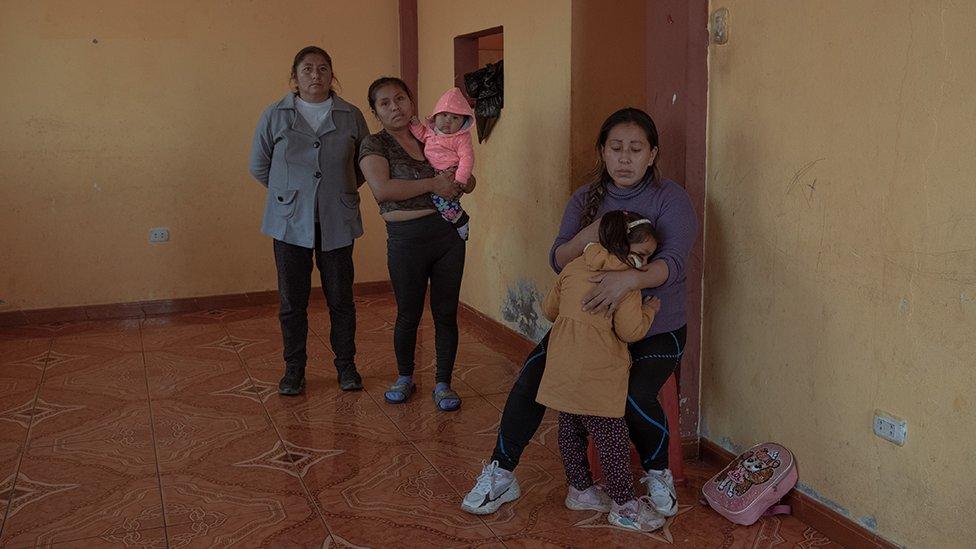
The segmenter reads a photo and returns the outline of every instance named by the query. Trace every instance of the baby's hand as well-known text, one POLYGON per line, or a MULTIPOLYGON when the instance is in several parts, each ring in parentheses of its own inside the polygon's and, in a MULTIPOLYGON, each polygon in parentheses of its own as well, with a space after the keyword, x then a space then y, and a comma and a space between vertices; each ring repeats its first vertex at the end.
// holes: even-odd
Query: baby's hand
POLYGON ((419 118, 415 115, 413 115, 410 120, 410 124, 413 125, 420 125, 421 123, 419 118))
POLYGON ((657 297, 653 296, 648 296, 644 301, 643 305, 645 309, 648 309, 656 314, 660 311, 661 306, 661 302, 657 297))

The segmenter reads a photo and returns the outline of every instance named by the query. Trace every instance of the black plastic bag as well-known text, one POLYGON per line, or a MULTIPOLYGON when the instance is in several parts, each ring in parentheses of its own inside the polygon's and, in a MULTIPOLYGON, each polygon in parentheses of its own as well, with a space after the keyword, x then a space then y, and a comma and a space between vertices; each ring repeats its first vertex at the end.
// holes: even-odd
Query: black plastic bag
POLYGON ((475 100, 474 110, 479 143, 486 141, 500 114, 503 104, 503 61, 496 63, 488 63, 485 67, 464 75, 464 80, 467 93, 469 97, 475 100))

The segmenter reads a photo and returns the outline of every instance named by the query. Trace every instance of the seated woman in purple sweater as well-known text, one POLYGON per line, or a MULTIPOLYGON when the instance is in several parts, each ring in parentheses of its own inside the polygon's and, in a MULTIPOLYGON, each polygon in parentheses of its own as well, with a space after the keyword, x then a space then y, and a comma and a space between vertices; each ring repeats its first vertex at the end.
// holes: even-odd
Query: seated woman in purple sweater
MULTIPOLYGON (((597 241, 600 217, 609 210, 628 210, 651 220, 660 244, 646 271, 630 270, 598 275, 599 284, 583 306, 595 314, 610 314, 630 291, 637 289, 660 300, 661 307, 645 338, 628 346, 632 359, 625 416, 631 437, 646 472, 642 480, 658 514, 672 517, 677 511, 676 495, 668 462, 668 434, 666 416, 658 400, 659 390, 678 365, 684 348, 686 333, 685 307, 686 295, 685 265, 699 228, 689 197, 680 185, 657 175, 658 134, 652 119, 640 109, 626 108, 613 113, 602 125, 596 145, 599 160, 591 182, 574 192, 564 212, 559 233, 550 251, 550 264, 557 273, 572 260, 581 255, 587 243, 597 241)), ((506 402, 493 455, 462 502, 462 509, 473 514, 491 514, 504 503, 519 498, 520 490, 513 473, 522 452, 541 423, 546 408, 534 400, 545 368, 548 333, 530 354, 506 402)))

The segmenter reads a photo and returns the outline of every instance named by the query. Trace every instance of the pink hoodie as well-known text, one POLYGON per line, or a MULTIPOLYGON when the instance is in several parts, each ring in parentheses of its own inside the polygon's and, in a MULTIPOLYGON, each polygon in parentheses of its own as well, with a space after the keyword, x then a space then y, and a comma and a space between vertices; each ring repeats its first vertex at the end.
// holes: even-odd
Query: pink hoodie
POLYGON ((474 113, 460 90, 455 87, 444 93, 438 101, 433 112, 426 120, 425 124, 411 124, 410 130, 417 139, 425 143, 424 155, 435 169, 442 170, 455 166, 458 168, 454 179, 460 183, 467 183, 473 169, 474 157, 470 129, 474 121, 474 113), (443 111, 468 117, 455 134, 442 134, 435 130, 433 120, 435 115, 443 111))

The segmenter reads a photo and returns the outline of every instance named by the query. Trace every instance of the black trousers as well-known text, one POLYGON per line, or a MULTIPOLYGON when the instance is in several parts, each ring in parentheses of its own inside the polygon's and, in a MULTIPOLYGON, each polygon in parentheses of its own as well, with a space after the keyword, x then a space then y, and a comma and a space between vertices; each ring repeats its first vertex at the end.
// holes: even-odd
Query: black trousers
MULTIPOLYGON (((685 346, 686 326, 674 331, 651 336, 629 345, 632 359, 625 416, 631 440, 635 445, 645 469, 663 469, 668 467, 668 429, 666 416, 658 400, 658 392, 678 365, 685 346)), ((509 395, 502 416, 495 448, 491 459, 498 461, 500 467, 510 471, 514 470, 525 447, 541 424, 546 408, 535 400, 545 367, 549 334, 547 333, 527 359, 509 395)))
POLYGON ((315 250, 274 240, 274 251, 278 277, 278 287, 280 302, 279 316, 284 346, 283 356, 286 365, 305 367, 307 360, 307 343, 308 323, 307 310, 311 288, 311 276, 313 265, 313 254, 318 269, 330 316, 330 343, 335 356, 335 366, 339 372, 354 364, 355 348, 356 315, 353 297, 354 266, 352 257, 353 245, 324 252, 320 248, 320 226, 316 224, 315 250))
POLYGON ((414 373, 417 331, 422 315, 428 284, 430 285, 430 308, 435 325, 436 381, 450 383, 457 353, 458 339, 457 310, 465 257, 465 243, 451 224, 435 213, 418 219, 398 222, 387 222, 388 240, 388 267, 397 305, 397 316, 394 332, 394 347, 399 375, 408 376, 414 373))

